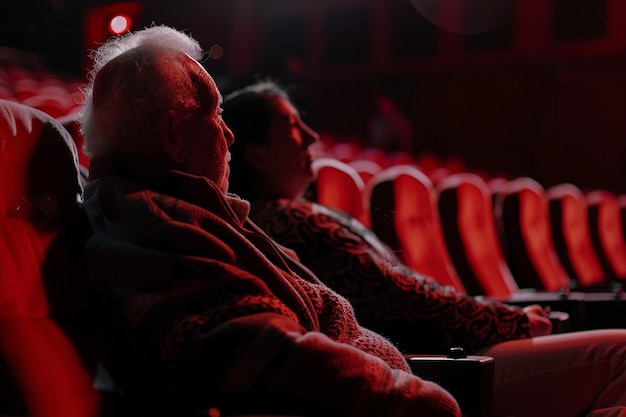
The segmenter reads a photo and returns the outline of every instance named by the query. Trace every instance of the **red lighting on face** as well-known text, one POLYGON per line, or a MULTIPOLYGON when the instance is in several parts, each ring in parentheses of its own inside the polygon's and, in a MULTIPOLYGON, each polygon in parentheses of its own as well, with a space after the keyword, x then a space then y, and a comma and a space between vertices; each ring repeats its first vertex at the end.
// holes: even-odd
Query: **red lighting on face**
POLYGON ((111 34, 115 35, 119 35, 128 32, 132 27, 132 19, 128 15, 124 14, 117 14, 110 18, 108 28, 111 34))

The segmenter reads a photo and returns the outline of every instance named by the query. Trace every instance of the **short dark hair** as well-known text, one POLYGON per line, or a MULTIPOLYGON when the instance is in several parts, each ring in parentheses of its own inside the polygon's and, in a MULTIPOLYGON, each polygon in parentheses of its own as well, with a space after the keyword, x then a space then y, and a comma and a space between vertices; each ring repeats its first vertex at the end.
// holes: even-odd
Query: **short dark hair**
POLYGON ((222 116, 226 124, 234 134, 235 139, 230 148, 232 158, 230 163, 231 171, 229 178, 229 191, 249 200, 257 197, 254 187, 254 171, 247 162, 245 156, 245 151, 248 146, 266 144, 269 138, 269 129, 275 112, 274 107, 274 97, 280 97, 291 101, 286 88, 272 80, 261 80, 242 88, 234 91, 224 97, 222 116))

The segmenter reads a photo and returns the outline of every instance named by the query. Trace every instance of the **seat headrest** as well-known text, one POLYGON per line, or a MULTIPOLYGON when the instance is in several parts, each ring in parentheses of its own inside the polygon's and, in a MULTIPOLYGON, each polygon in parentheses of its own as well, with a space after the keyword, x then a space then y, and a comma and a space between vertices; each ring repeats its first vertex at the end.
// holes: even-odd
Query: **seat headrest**
POLYGON ((60 223, 81 198, 82 190, 80 179, 77 150, 70 134, 60 123, 45 113, 22 104, 0 99, 0 214, 4 217, 18 217, 30 220, 38 227, 44 228, 53 227, 60 223))

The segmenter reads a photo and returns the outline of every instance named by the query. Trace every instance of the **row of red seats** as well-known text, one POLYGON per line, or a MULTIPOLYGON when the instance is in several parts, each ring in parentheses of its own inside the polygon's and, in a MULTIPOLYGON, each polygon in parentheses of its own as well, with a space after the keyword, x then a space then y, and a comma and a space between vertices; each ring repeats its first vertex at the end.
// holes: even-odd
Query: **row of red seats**
MULTIPOLYGON (((327 133, 322 133, 320 142, 314 145, 314 151, 318 156, 332 158, 349 164, 356 168, 359 173, 367 175, 395 165, 406 164, 418 165, 422 171, 435 181, 451 173, 466 172, 470 170, 461 157, 453 155, 442 157, 431 152, 421 152, 416 155, 401 151, 389 152, 375 147, 365 146, 358 142, 336 142, 326 138, 327 133)), ((495 176, 472 169, 472 171, 484 178, 495 176)))
POLYGON ((4 63, 0 65, 0 99, 18 102, 40 110, 58 119, 76 113, 79 109, 83 96, 81 89, 85 83, 66 75, 54 73, 42 68, 31 68, 15 64, 4 63))
MULTIPOLYGON (((368 226, 372 226, 372 208, 378 216, 381 207, 370 208, 370 199, 363 197, 366 184, 385 169, 397 166, 418 166, 422 173, 433 183, 449 181, 450 174, 460 174, 469 170, 459 158, 448 158, 443 161, 431 154, 425 153, 416 157, 400 152, 390 154, 376 148, 364 148, 354 144, 340 143, 324 146, 322 141, 323 152, 333 159, 319 159, 315 165, 318 172, 318 183, 331 183, 317 189, 319 200, 330 206, 339 207, 349 212, 368 226), (343 175, 348 183, 354 183, 353 193, 346 192, 341 183, 335 180, 332 173, 326 174, 328 161, 344 162, 353 168, 343 175), (330 175, 331 181, 323 180, 330 175)), ((18 101, 39 109, 62 121, 73 137, 78 149, 83 145, 75 114, 83 95, 80 91, 81 83, 56 75, 44 70, 30 70, 20 66, 5 65, 0 67, 0 94, 6 94, 10 100, 18 101)), ((575 258, 572 264, 567 261, 561 261, 570 279, 584 284, 597 281, 599 276, 621 279, 626 276, 626 261, 615 255, 621 242, 614 232, 612 236, 594 234, 592 242, 596 245, 597 261, 589 255, 575 258), (582 266, 583 260, 592 259, 582 266)), ((615 206, 616 197, 611 201, 609 192, 599 192, 593 193, 596 203, 590 205, 591 213, 601 222, 608 222, 606 213, 610 211, 608 207, 615 206)), ((566 281, 564 273, 551 273, 552 283, 542 283, 538 278, 522 284, 536 287, 553 288, 556 282, 563 287, 566 281)), ((505 185, 509 182, 503 177, 490 182, 490 186, 505 185)), ((86 170, 88 158, 79 152, 81 166, 86 170)), ((564 245, 556 245, 564 259, 564 245)), ((477 172, 478 180, 486 179, 485 175, 477 172)), ((554 233, 554 239, 561 239, 559 233, 554 233)), ((582 250, 579 243, 576 250, 582 250)), ((332 170, 342 170, 335 166, 332 170)), ((572 189, 564 186, 560 189, 572 189)))
POLYGON ((85 82, 68 75, 53 72, 44 68, 32 68, 14 63, 0 62, 0 99, 20 103, 44 112, 56 119, 69 131, 73 138, 79 151, 79 164, 86 170, 90 159, 82 152, 82 145, 83 141, 77 118, 83 98, 83 89, 85 82))
POLYGON ((617 196, 605 190, 584 193, 573 184, 561 184, 545 190, 537 181, 527 177, 508 180, 504 178, 490 181, 475 173, 461 172, 450 173, 437 179, 436 183, 415 164, 397 164, 360 176, 358 170, 362 160, 343 162, 333 158, 319 158, 313 165, 318 174, 315 185, 317 201, 350 213, 370 227, 412 267, 462 291, 474 295, 500 296, 519 292, 521 288, 552 291, 597 288, 607 288, 626 279, 626 228, 621 216, 626 217, 626 196, 617 196))

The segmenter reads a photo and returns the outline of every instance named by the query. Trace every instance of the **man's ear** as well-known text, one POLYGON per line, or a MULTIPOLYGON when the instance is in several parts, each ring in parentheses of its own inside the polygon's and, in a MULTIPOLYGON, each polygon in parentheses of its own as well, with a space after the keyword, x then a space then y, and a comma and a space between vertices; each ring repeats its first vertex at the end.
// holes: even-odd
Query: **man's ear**
POLYGON ((182 163, 184 160, 182 149, 183 144, 181 135, 177 134, 174 129, 174 114, 170 111, 164 111, 159 115, 157 122, 157 128, 161 141, 164 152, 176 163, 182 163))
POLYGON ((250 166, 256 171, 261 172, 265 171, 266 164, 266 160, 263 147, 259 145, 248 145, 244 151, 244 157, 249 166, 250 166))

